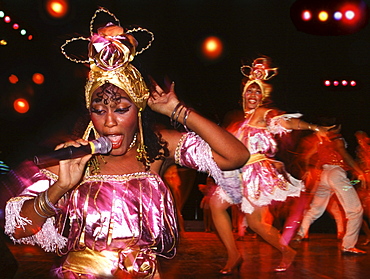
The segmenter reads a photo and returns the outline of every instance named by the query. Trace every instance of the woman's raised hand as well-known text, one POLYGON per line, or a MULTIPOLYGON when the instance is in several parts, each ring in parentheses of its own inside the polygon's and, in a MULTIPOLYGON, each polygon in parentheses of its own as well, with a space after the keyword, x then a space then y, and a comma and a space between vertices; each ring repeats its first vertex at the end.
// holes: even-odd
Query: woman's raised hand
POLYGON ((179 102, 174 90, 174 82, 171 83, 169 90, 166 91, 161 88, 152 78, 151 80, 152 86, 151 90, 151 94, 148 100, 148 104, 151 109, 156 112, 169 116, 171 116, 172 112, 179 102))

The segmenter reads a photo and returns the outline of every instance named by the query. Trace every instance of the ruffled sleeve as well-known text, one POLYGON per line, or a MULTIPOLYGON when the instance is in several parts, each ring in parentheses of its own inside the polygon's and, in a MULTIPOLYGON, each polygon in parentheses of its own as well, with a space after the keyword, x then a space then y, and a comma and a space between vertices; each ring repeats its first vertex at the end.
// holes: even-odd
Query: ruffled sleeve
POLYGON ((230 197, 234 203, 238 203, 242 201, 241 182, 239 172, 238 170, 231 172, 222 172, 214 160, 210 146, 199 136, 192 132, 184 134, 179 143, 175 153, 175 160, 177 164, 204 172, 213 177, 217 185, 219 185, 230 197))
POLYGON ((303 115, 299 113, 287 114, 273 115, 272 111, 274 111, 275 110, 270 110, 266 115, 266 119, 267 127, 268 131, 272 133, 273 134, 278 134, 281 136, 282 134, 289 133, 293 130, 287 129, 281 125, 281 121, 283 120, 288 121, 293 118, 299 118, 303 115))
MULTIPOLYGON (((16 239, 13 236, 15 229, 20 228, 24 229, 26 225, 32 224, 32 221, 26 217, 22 217, 20 213, 24 202, 28 200, 34 199, 37 194, 47 189, 56 181, 51 178, 47 177, 43 172, 37 169, 37 172, 30 173, 29 171, 25 171, 18 173, 16 172, 12 173, 22 185, 23 190, 19 196, 11 198, 7 203, 5 209, 5 226, 4 231, 14 243, 21 244, 38 245, 47 252, 55 252, 57 247, 60 248, 66 246, 67 239, 58 233, 58 231, 55 225, 55 216, 47 218, 41 229, 35 234, 24 238, 16 239)), ((14 185, 14 187, 21 187, 18 185, 14 185)))

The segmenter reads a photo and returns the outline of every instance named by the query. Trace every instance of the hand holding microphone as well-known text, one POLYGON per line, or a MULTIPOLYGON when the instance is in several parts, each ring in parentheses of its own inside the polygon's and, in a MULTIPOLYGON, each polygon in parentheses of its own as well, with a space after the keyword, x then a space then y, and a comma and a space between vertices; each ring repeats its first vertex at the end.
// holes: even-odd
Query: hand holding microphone
POLYGON ((34 156, 34 163, 40 167, 46 167, 56 165, 58 164, 60 160, 64 160, 78 158, 82 157, 89 154, 106 154, 110 152, 112 148, 112 144, 110 140, 106 137, 101 137, 97 140, 89 141, 89 145, 82 145, 79 147, 70 146, 65 148, 59 149, 43 155, 34 156))

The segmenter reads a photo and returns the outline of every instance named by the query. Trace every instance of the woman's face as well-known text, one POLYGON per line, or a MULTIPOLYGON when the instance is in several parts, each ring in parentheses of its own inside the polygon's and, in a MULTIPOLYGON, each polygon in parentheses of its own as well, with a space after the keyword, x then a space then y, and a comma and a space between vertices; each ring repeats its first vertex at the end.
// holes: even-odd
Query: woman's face
POLYGON ((91 99, 90 114, 94 126, 100 135, 108 137, 112 143, 112 150, 110 154, 116 156, 125 154, 133 139, 138 127, 138 109, 128 96, 122 89, 110 84, 105 84, 94 91, 91 99))
POLYGON ((248 86, 244 94, 244 96, 246 108, 250 109, 254 109, 258 107, 261 104, 262 100, 262 93, 261 89, 258 84, 254 83, 252 83, 252 84, 248 86))

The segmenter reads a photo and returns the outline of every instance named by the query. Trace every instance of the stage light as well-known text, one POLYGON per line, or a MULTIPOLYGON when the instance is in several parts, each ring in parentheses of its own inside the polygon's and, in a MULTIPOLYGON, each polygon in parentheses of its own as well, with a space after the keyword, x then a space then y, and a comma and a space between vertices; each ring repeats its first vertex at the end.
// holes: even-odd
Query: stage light
POLYGON ((3 46, 7 45, 7 41, 3 39, 1 40, 0 41, 0 45, 4 45, 3 46))
POLYGON ((205 58, 212 60, 217 59, 222 55, 223 51, 223 44, 221 40, 218 37, 214 36, 210 36, 203 41, 202 48, 202 53, 205 58))
POLYGON ((337 20, 341 20, 343 16, 344 15, 340 12, 338 11, 334 13, 334 19, 337 20))
POLYGON ((0 18, 4 18, 5 14, 4 11, 0 11, 0 18))
POLYGON ((369 16, 370 12, 368 7, 364 0, 297 0, 291 5, 290 14, 292 21, 298 30, 309 34, 320 35, 327 35, 332 36, 353 34, 364 28, 367 24, 369 20, 369 16), (308 21, 303 14, 307 11, 310 11, 312 18, 308 21))
POLYGON ((20 32, 21 35, 26 35, 27 31, 25 29, 21 29, 20 32))
POLYGON ((27 38, 28 40, 32 40, 33 38, 32 34, 31 36, 30 34, 27 38))
POLYGON ((44 83, 44 75, 40 73, 35 73, 34 75, 33 73, 32 79, 34 83, 40 85, 44 83))
POLYGON ((4 22, 9 23, 11 22, 11 18, 9 16, 5 16, 4 18, 4 22))
POLYGON ((318 18, 321 22, 322 20, 323 22, 328 20, 328 16, 329 17, 327 12, 326 11, 322 11, 318 14, 318 18))
POLYGON ((355 79, 344 77, 337 77, 339 78, 334 79, 336 78, 324 79, 323 81, 323 85, 329 90, 341 91, 345 91, 358 90, 358 83, 355 79))
POLYGON ((15 30, 19 29, 19 25, 16 23, 13 24, 13 29, 15 29, 15 30))
POLYGON ((355 15, 356 14, 352 11, 350 10, 345 12, 345 17, 349 20, 350 20, 354 19, 355 15))
POLYGON ((15 84, 19 81, 19 80, 17 76, 13 74, 11 74, 8 79, 10 83, 15 84))
POLYGON ((302 15, 302 19, 305 21, 309 21, 312 17, 312 15, 310 11, 306 10, 304 11, 303 11, 302 15))
POLYGON ((19 98, 15 100, 13 104, 14 109, 19 113, 23 113, 21 114, 28 112, 30 107, 29 108, 29 104, 27 100, 23 98, 19 98))
POLYGON ((47 1, 46 2, 46 9, 48 13, 51 17, 59 19, 65 17, 67 14, 69 10, 69 4, 67 0, 49 0, 47 1))

